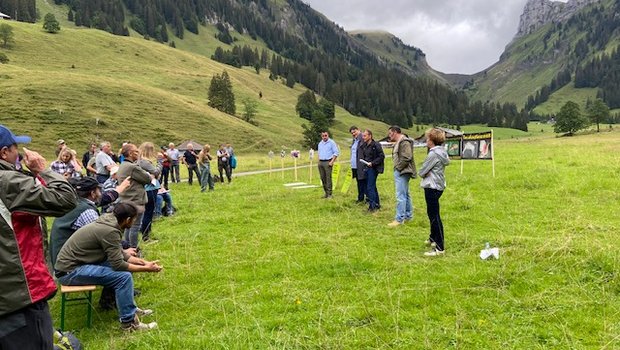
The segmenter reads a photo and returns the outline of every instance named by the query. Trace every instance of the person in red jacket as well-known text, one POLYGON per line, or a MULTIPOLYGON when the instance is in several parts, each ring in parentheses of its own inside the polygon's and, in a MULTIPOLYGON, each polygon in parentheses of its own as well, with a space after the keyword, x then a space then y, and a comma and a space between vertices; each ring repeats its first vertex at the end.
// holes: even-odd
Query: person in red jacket
POLYGON ((61 216, 72 210, 77 204, 77 196, 75 190, 62 176, 53 172, 47 168, 45 159, 37 153, 24 148, 24 163, 31 173, 16 170, 19 157, 17 144, 31 142, 28 136, 16 136, 4 126, 0 124, 0 349, 51 349, 53 345, 53 325, 47 302, 56 292, 56 287, 46 264, 43 246, 44 239, 40 216, 61 216))

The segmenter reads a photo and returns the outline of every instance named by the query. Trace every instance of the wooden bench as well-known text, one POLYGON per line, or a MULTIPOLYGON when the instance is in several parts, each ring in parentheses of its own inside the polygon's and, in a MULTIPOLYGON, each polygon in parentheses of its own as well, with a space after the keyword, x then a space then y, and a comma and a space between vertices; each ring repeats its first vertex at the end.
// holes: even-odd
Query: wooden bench
POLYGON ((60 285, 61 299, 61 318, 60 327, 61 331, 64 331, 65 321, 65 306, 70 303, 73 304, 79 304, 77 302, 86 300, 88 308, 87 313, 87 327, 90 328, 92 324, 92 311, 93 307, 92 298, 92 292, 96 289, 96 285, 92 285, 72 286, 60 285), (73 293, 83 293, 84 296, 79 297, 75 298, 69 298, 68 295, 73 293))

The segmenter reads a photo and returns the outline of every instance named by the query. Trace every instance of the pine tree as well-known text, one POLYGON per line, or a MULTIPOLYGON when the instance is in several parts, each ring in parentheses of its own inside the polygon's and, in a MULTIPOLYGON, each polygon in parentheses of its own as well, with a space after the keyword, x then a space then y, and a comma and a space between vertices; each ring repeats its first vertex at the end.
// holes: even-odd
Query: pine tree
POLYGON ((47 13, 44 18, 44 20, 43 29, 47 31, 49 33, 56 33, 60 30, 60 26, 54 15, 51 13, 47 13))

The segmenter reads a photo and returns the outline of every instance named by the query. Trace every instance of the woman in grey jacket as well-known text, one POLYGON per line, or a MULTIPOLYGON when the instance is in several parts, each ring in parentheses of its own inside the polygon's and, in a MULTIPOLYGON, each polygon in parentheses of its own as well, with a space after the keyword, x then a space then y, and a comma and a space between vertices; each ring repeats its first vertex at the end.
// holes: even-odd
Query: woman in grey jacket
POLYGON ((449 163, 449 158, 443 146, 445 139, 445 133, 439 129, 434 128, 426 132, 427 146, 430 150, 419 172, 422 179, 421 186, 424 190, 427 207, 427 213, 430 223, 430 234, 429 238, 426 242, 433 247, 431 251, 424 253, 425 256, 436 256, 444 254, 444 232, 440 214, 439 200, 446 186, 444 172, 445 168, 449 163))

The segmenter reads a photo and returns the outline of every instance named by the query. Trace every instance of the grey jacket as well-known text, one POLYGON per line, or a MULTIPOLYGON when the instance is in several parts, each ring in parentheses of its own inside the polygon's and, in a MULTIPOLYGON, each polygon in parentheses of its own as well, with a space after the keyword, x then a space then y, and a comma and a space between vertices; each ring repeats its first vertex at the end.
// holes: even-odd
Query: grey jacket
POLYGON ((410 174, 412 178, 416 178, 417 175, 413 152, 413 140, 405 136, 403 136, 394 146, 392 153, 393 159, 394 169, 398 171, 401 175, 410 174))
POLYGON ((449 158, 443 146, 434 146, 429 152, 418 174, 423 178, 420 186, 423 188, 429 188, 441 191, 445 190, 446 184, 444 173, 445 166, 449 164, 449 158))

